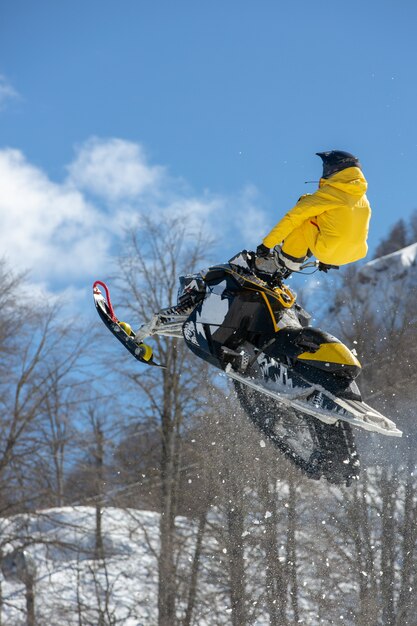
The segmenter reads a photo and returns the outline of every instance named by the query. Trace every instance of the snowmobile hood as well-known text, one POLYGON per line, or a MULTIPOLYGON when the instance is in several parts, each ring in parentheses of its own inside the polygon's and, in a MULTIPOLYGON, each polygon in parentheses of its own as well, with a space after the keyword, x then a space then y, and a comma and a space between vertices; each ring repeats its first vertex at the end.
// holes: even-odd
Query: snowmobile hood
POLYGON ((366 180, 361 170, 357 167, 350 167, 336 173, 328 179, 321 178, 319 182, 319 188, 325 190, 326 187, 332 187, 341 191, 354 197, 360 198, 366 193, 368 185, 366 180))

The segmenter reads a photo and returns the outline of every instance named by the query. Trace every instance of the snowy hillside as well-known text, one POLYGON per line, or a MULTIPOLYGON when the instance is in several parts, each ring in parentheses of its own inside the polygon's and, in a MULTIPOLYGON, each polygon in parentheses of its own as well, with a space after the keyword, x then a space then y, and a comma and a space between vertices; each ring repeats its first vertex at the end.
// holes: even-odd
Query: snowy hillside
MULTIPOLYGON (((17 546, 23 545, 36 564, 35 606, 38 625, 46 626, 69 626, 81 624, 122 624, 126 626, 154 626, 157 622, 157 578, 158 574, 157 555, 159 548, 159 514, 151 512, 128 509, 107 508, 103 510, 102 525, 105 559, 94 559, 96 512, 94 508, 78 506, 45 510, 35 514, 17 516, 0 520, 0 530, 3 542, 3 554, 7 553, 17 546), (98 620, 101 611, 103 621, 98 620)), ((25 589, 22 583, 3 579, 1 584, 3 604, 0 623, 10 626, 19 626, 25 624, 25 589)), ((194 529, 192 524, 183 518, 177 518, 177 531, 183 543, 181 555, 188 567, 192 552, 194 529)), ((217 609, 226 616, 228 611, 221 594, 217 594, 217 609)), ((199 624, 211 624, 201 614, 199 624)), ((206 580, 205 592, 210 585, 206 580)), ((211 605, 214 611, 216 601, 211 605)))
MULTIPOLYGON (((159 518, 157 513, 129 509, 107 508, 103 510, 102 525, 105 559, 93 559, 96 545, 96 510, 92 507, 80 506, 57 508, 0 520, 3 555, 18 547, 24 547, 36 563, 35 590, 36 626, 157 626, 157 565, 159 518)), ((405 553, 409 554, 410 540, 404 518, 405 490, 389 491, 389 508, 393 526, 383 523, 381 515, 384 511, 382 493, 387 497, 387 476, 383 469, 367 472, 367 483, 357 487, 366 491, 358 500, 368 505, 367 514, 357 517, 358 493, 354 490, 334 490, 323 484, 310 482, 297 486, 299 509, 292 523, 297 522, 295 536, 286 523, 290 494, 285 483, 279 483, 272 507, 277 505, 276 548, 272 553, 274 566, 279 568, 285 563, 289 545, 294 545, 297 568, 296 584, 297 596, 287 608, 290 617, 287 623, 318 624, 342 623, 346 626, 376 622, 356 620, 356 613, 360 608, 358 578, 380 579, 381 560, 385 546, 394 540, 391 553, 398 566, 389 585, 380 589, 376 606, 382 605, 382 595, 388 588, 389 598, 404 596, 403 607, 415 616, 414 603, 414 560, 408 564, 412 569, 402 568, 405 553), (369 562, 364 560, 367 534, 372 544, 372 557, 369 562), (298 617, 293 622, 291 607, 298 617), (369 527, 361 528, 364 519, 369 527)), ((205 535, 199 570, 196 603, 192 626, 228 626, 232 623, 228 574, 228 551, 218 532, 220 519, 214 508, 209 515, 208 526, 212 529, 205 535)), ((271 564, 267 540, 271 532, 272 509, 248 513, 241 538, 244 542, 247 583, 244 599, 251 610, 246 623, 252 626, 269 626, 272 607, 278 602, 279 588, 273 585, 270 606, 265 591, 265 576, 271 564)), ((190 582, 190 566, 195 548, 196 526, 184 518, 177 518, 178 569, 175 582, 178 616, 183 618, 190 582)), ((1 579, 1 624, 8 626, 27 626, 24 584, 1 579)), ((402 477, 409 480, 410 475, 404 470, 402 477)), ((281 586, 288 583, 278 575, 281 586)), ((290 597, 296 587, 290 587, 290 597)))
MULTIPOLYGON (((157 626, 158 590, 159 514, 147 511, 107 507, 102 510, 102 533, 104 548, 104 559, 95 558, 96 535, 96 511, 94 507, 77 506, 48 509, 29 514, 0 519, 0 532, 3 556, 11 553, 17 548, 24 548, 26 556, 35 564, 35 600, 36 626, 114 626, 157 626)), ((227 552, 213 537, 206 537, 199 575, 200 584, 197 593, 198 612, 196 609, 193 623, 202 626, 220 626, 230 624, 230 599, 218 573, 227 569, 223 561, 227 552)), ((179 617, 184 615, 197 526, 185 518, 176 517, 176 528, 179 551, 177 590, 177 605, 179 617)), ((26 626, 26 608, 25 585, 21 582, 0 576, 2 606, 0 610, 0 623, 9 626, 26 626)), ((269 618, 261 616, 254 620, 254 626, 267 626, 269 618)), ((258 521, 253 521, 255 532, 260 528, 258 521)))
MULTIPOLYGON (((156 597, 157 565, 154 551, 158 546, 158 514, 149 512, 127 511, 109 508, 105 510, 103 517, 104 548, 106 556, 105 565, 93 558, 95 542, 95 509, 88 507, 66 508, 45 510, 38 514, 20 516, 1 521, 2 537, 20 537, 17 545, 28 544, 28 553, 35 558, 37 567, 35 597, 35 605, 39 623, 51 626, 78 624, 80 614, 89 619, 89 623, 98 623, 99 608, 105 608, 107 594, 111 591, 113 602, 106 608, 127 626, 153 625, 156 612, 156 597)), ((4 581, 2 585, 4 623, 13 626, 24 623, 25 596, 23 583, 4 581)), ((16 546, 14 542, 3 547, 4 553, 16 546)))
POLYGON ((397 285, 406 281, 407 285, 417 287, 417 242, 409 246, 369 262, 361 269, 360 273, 361 283, 376 286, 383 280, 397 285))
POLYGON ((417 294, 417 242, 402 249, 369 262, 362 267, 359 273, 359 299, 363 302, 373 302, 374 312, 381 314, 391 311, 403 312, 406 299, 415 298, 417 294), (372 298, 369 297, 372 290, 372 298))
MULTIPOLYGON (((95 626, 100 625, 157 626, 159 527, 159 514, 135 509, 103 508, 102 529, 105 559, 94 559, 95 544, 96 512, 94 507, 77 506, 50 509, 0 520, 3 555, 11 554, 16 548, 22 548, 36 567, 35 582, 35 598, 36 626, 95 626)), ((225 626, 230 624, 230 600, 227 586, 222 583, 227 550, 212 536, 205 536, 203 554, 199 572, 199 588, 197 592, 197 604, 193 624, 200 626, 225 626)), ((196 526, 185 518, 175 518, 179 551, 177 590, 177 605, 179 616, 184 614, 196 533, 196 526)), ((26 626, 26 609, 25 584, 1 578, 2 603, 0 622, 8 626, 26 626)), ((248 556, 254 576, 252 590, 256 598, 261 572, 264 568, 263 558, 256 565, 255 560, 260 557, 258 549, 248 547, 248 556)), ((254 537, 262 533, 262 519, 251 519, 246 535, 254 537)), ((262 612, 252 620, 253 626, 268 626, 269 618, 262 612)), ((212 521, 217 520, 216 512, 212 512, 212 521)))

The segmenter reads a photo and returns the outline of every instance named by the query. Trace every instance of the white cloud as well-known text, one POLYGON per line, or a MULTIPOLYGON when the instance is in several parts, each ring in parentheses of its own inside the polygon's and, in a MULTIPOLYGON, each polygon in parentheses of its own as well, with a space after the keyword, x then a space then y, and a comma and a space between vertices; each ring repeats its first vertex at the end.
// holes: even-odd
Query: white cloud
POLYGON ((14 99, 18 97, 18 93, 12 86, 5 76, 0 75, 0 110, 5 108, 6 104, 9 100, 14 99))
POLYGON ((228 197, 213 193, 206 190, 199 195, 193 194, 186 182, 181 179, 170 176, 166 168, 159 165, 150 165, 142 145, 119 139, 107 139, 91 138, 81 146, 74 161, 68 168, 68 184, 112 206, 115 227, 121 227, 133 222, 135 213, 142 210, 146 212, 151 211, 156 216, 161 215, 178 216, 186 220, 189 228, 195 232, 203 229, 211 237, 219 240, 224 239, 225 247, 230 237, 235 243, 238 238, 246 241, 245 246, 256 245, 269 229, 265 213, 258 207, 261 202, 257 189, 252 185, 247 185, 239 194, 228 197))
POLYGON ((204 231, 209 237, 218 242, 220 248, 224 250, 230 256, 237 252, 240 246, 248 248, 256 247, 272 226, 264 211, 260 206, 262 202, 256 187, 248 185, 239 193, 227 196, 216 194, 206 191, 201 196, 189 195, 176 195, 163 209, 164 214, 183 218, 192 232, 204 231))
POLYGON ((205 191, 200 194, 193 193, 181 179, 170 177, 165 167, 150 164, 141 145, 118 139, 101 140, 94 137, 80 147, 68 168, 68 177, 61 182, 53 182, 44 171, 30 163, 20 151, 11 149, 0 150, 0 256, 5 256, 16 270, 30 270, 30 279, 47 290, 80 289, 96 278, 105 278, 112 270, 112 254, 116 253, 125 228, 133 224, 143 212, 151 212, 155 217, 180 216, 193 232, 203 231, 218 242, 222 257, 232 256, 239 248, 255 246, 266 230, 265 214, 258 208, 259 199, 256 189, 250 185, 237 195, 226 197, 205 191))
POLYGON ((118 139, 101 140, 97 138, 92 138, 81 147, 75 160, 69 167, 69 181, 75 187, 89 192, 108 201, 113 202, 132 198, 153 190, 160 186, 164 175, 164 168, 157 166, 149 166, 143 148, 138 144, 118 139))
POLYGON ((217 234, 220 237, 222 233, 218 231, 216 224, 218 216, 225 210, 226 199, 219 196, 205 194, 201 197, 192 196, 188 197, 176 197, 167 203, 166 207, 160 207, 159 212, 170 217, 179 217, 186 223, 189 230, 194 233, 205 231, 207 235, 213 237, 217 234))
POLYGON ((100 219, 99 211, 86 200, 80 192, 63 184, 52 183, 43 172, 26 161, 22 153, 16 150, 6 149, 0 152, 0 248, 13 267, 19 270, 30 270, 32 278, 37 281, 73 280, 94 270, 109 248, 111 236, 104 228, 95 227, 100 219))

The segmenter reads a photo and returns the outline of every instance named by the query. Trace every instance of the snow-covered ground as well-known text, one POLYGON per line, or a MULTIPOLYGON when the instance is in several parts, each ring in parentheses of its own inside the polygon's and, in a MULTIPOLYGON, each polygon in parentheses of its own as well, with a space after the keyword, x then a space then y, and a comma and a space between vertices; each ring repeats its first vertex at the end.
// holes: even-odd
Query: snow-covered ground
MULTIPOLYGON (((36 626, 96 626, 101 623, 106 626, 157 626, 157 599, 159 536, 159 514, 154 512, 106 507, 102 513, 102 531, 105 559, 95 559, 95 543, 96 512, 94 507, 78 506, 50 509, 0 520, 0 532, 3 556, 23 548, 26 554, 36 565, 35 590, 36 626), (101 612, 104 621, 98 620, 101 612)), ((203 554, 201 559, 194 622, 202 626, 225 625, 230 623, 230 601, 224 579, 226 552, 212 535, 205 538, 203 554)), ((178 616, 184 615, 188 592, 190 573, 196 534, 196 524, 180 516, 176 521, 178 548, 177 581, 177 600, 178 616)), ((21 582, 4 578, 4 572, 1 581, 2 605, 0 623, 9 626, 26 626, 26 606, 25 585, 21 582)), ((261 616, 254 621, 254 626, 267 626, 269 620, 261 616)))
MULTIPOLYGON (((18 537, 2 548, 4 553, 16 546, 27 544, 27 552, 35 558, 37 568, 35 592, 35 605, 40 624, 59 626, 79 624, 79 615, 83 615, 82 623, 98 623, 99 609, 106 610, 106 597, 109 598, 108 618, 113 614, 119 621, 127 626, 154 625, 157 612, 157 564, 155 551, 158 547, 158 533, 159 515, 151 512, 108 508, 104 510, 102 520, 105 556, 104 562, 94 559, 95 535, 95 509, 91 507, 67 507, 47 510, 35 514, 19 516, 0 522, 3 540, 18 537)), ((23 583, 4 581, 2 585, 3 604, 2 623, 12 626, 25 623, 25 596, 23 583)))
POLYGON ((387 281, 392 282, 400 281, 407 278, 417 287, 417 242, 406 247, 387 255, 378 258, 365 264, 360 273, 361 282, 376 286, 379 282, 383 275, 387 281))
POLYGON ((407 302, 417 297, 417 242, 402 249, 369 262, 362 267, 359 273, 359 298, 361 302, 369 304, 380 319, 388 317, 392 320, 394 314, 398 323, 404 323, 404 316, 407 302))
MULTIPOLYGON (((36 564, 35 588, 36 626, 157 626, 157 590, 159 538, 159 514, 131 509, 104 508, 102 520, 105 560, 94 559, 96 513, 93 507, 76 506, 51 509, 0 520, 3 555, 23 546, 36 564)), ((355 531, 345 524, 346 510, 353 510, 347 501, 354 491, 331 488, 325 483, 312 481, 302 487, 297 515, 296 541, 297 545, 297 599, 301 624, 331 624, 335 616, 342 616, 336 622, 353 626, 359 598, 358 571, 355 562, 355 531)), ((223 522, 220 512, 213 509, 210 514, 199 570, 196 606, 193 624, 200 626, 231 626, 231 616, 226 545, 222 545, 222 533, 217 533, 223 522)), ((255 507, 246 519, 243 535, 247 576, 247 600, 251 626, 266 626, 270 623, 265 599, 266 525, 272 513, 255 507)), ((177 518, 178 564, 176 580, 179 617, 183 616, 189 587, 191 564, 196 535, 196 525, 186 518, 177 518)), ((24 584, 2 578, 1 583, 2 601, 1 624, 7 626, 26 626, 25 589, 24 584)), ((367 564, 376 577, 382 556, 383 529, 381 525, 380 506, 371 505, 379 502, 381 480, 377 469, 368 472, 369 523, 372 530, 375 551, 372 562, 367 564)), ((277 494, 279 508, 278 559, 283 565, 287 559, 286 537, 287 483, 280 483, 277 494)), ((395 513, 396 527, 403 528, 404 492, 398 491, 398 503, 395 513)), ((287 610, 291 613, 290 596, 287 610)))

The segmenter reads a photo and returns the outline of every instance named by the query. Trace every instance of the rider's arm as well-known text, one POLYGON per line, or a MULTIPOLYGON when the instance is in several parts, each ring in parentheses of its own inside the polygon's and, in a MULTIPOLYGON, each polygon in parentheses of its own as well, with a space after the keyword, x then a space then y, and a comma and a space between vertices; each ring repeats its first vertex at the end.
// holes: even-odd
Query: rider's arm
POLYGON ((328 189, 319 188, 315 193, 302 196, 294 207, 288 211, 286 215, 282 218, 263 240, 263 244, 268 248, 272 248, 285 240, 288 235, 305 221, 335 207, 335 199, 328 189))

